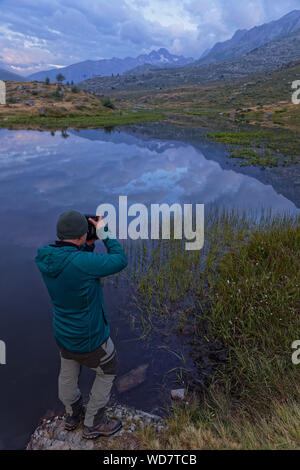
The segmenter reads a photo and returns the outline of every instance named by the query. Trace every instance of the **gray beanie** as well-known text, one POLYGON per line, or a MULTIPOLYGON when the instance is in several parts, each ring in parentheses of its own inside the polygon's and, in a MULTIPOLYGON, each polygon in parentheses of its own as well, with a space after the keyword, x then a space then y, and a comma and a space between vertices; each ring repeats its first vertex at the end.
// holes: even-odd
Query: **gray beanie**
POLYGON ((61 214, 57 222, 57 227, 56 225, 57 233, 57 237, 60 239, 75 239, 79 238, 88 232, 88 222, 84 215, 76 211, 72 210, 61 214))

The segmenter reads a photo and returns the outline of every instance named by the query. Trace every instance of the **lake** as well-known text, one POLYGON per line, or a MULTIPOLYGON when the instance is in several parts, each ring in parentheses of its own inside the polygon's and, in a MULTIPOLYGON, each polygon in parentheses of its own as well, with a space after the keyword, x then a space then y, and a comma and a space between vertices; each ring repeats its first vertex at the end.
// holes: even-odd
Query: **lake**
MULTIPOLYGON (((278 178, 279 169, 264 174, 258 169, 242 169, 226 163, 226 156, 223 147, 205 142, 176 138, 176 131, 168 138, 164 135, 159 138, 159 127, 154 134, 135 129, 109 131, 101 130, 70 130, 66 132, 15 131, 0 129, 0 262, 1 272, 0 295, 0 340, 6 341, 7 363, 0 366, 0 449, 19 449, 24 447, 39 420, 47 410, 62 411, 62 407, 57 398, 57 378, 59 367, 59 358, 52 331, 51 305, 40 275, 33 260, 39 246, 55 240, 55 224, 60 213, 74 208, 84 213, 94 213, 98 205, 103 202, 117 204, 120 195, 128 195, 128 204, 141 203, 148 205, 156 203, 193 203, 222 206, 254 211, 271 208, 274 213, 299 212, 292 186, 278 178)), ((117 397, 121 402, 147 411, 158 412, 164 404, 173 380, 168 371, 176 365, 176 357, 159 348, 163 341, 157 338, 152 349, 141 340, 137 331, 132 331, 124 310, 125 288, 118 290, 111 282, 104 284, 104 294, 114 339, 121 359, 120 375, 142 364, 149 364, 145 383, 117 397)), ((87 391, 93 377, 86 370, 81 378, 83 393, 87 391)))

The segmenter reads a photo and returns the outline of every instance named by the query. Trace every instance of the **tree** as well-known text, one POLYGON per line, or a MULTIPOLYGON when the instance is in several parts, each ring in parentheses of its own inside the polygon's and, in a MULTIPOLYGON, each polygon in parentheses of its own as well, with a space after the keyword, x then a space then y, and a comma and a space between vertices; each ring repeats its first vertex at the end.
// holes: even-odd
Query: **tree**
POLYGON ((65 78, 60 72, 57 76, 56 74, 56 80, 60 83, 64 81, 65 79, 65 78))
POLYGON ((111 109, 115 109, 115 105, 114 104, 109 97, 104 97, 101 101, 103 106, 104 106, 111 109))
POLYGON ((56 89, 53 95, 55 98, 61 100, 63 97, 63 92, 60 85, 58 84, 56 89))
POLYGON ((46 85, 49 85, 50 81, 50 78, 48 77, 46 77, 45 82, 46 85))

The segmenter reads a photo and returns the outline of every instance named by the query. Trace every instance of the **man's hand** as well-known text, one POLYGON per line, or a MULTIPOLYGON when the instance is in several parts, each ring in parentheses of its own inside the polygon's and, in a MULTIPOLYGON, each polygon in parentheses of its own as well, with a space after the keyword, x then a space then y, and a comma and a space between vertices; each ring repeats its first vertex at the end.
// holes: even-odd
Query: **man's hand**
MULTIPOLYGON (((88 220, 95 226, 97 234, 101 228, 105 226, 105 224, 103 220, 103 216, 98 216, 98 221, 96 221, 90 218, 88 220)), ((89 246, 94 244, 97 239, 93 239, 95 240, 90 240, 85 243, 89 246)))
POLYGON ((98 221, 97 222, 92 219, 89 218, 88 220, 95 226, 98 238, 99 239, 103 240, 103 241, 109 238, 109 239, 113 239, 117 238, 110 232, 105 223, 102 219, 103 219, 103 216, 96 216, 98 217, 98 221))
POLYGON ((103 218, 103 216, 98 216, 98 221, 96 221, 90 218, 88 220, 95 226, 96 230, 100 230, 102 226, 103 228, 105 225, 104 221, 102 220, 103 218))

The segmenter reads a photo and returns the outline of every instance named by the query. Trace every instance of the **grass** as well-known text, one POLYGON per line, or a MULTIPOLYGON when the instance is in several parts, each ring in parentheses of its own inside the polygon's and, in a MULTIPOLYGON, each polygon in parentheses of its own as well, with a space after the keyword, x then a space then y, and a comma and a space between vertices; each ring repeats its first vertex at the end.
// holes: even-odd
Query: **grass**
MULTIPOLYGON (((145 122, 159 121, 162 117, 162 115, 157 113, 144 111, 138 112, 129 112, 106 113, 96 114, 80 114, 66 113, 65 115, 55 116, 42 116, 32 115, 8 117, 5 121, 0 121, 0 127, 19 129, 19 128, 34 129, 38 127, 45 129, 50 129, 54 130, 72 128, 90 128, 107 127, 121 125, 127 125, 145 122)), ((82 105, 81 107, 76 109, 83 109, 82 105)))
POLYGON ((210 334, 225 343, 229 354, 229 360, 222 374, 224 385, 229 394, 237 397, 242 407, 251 414, 253 409, 260 412, 268 411, 271 400, 300 399, 299 391, 300 369, 293 365, 291 359, 291 346, 300 330, 300 320, 299 311, 300 303, 298 269, 300 262, 300 226, 294 224, 292 220, 283 219, 253 232, 248 242, 224 255, 218 264, 216 281, 212 282, 211 288, 215 293, 211 314, 210 334))
POLYGON ((220 401, 224 408, 212 408, 208 406, 201 405, 194 396, 188 404, 176 406, 172 414, 166 422, 168 428, 159 434, 155 433, 151 427, 143 428, 137 435, 137 447, 142 449, 161 450, 272 450, 299 449, 300 443, 299 421, 300 417, 300 408, 297 403, 288 401, 284 404, 273 402, 271 408, 270 416, 257 416, 251 421, 241 415, 234 415, 228 409, 228 402, 220 401))
POLYGON ((215 210, 206 215, 205 248, 200 252, 186 252, 181 240, 168 240, 152 243, 152 247, 142 244, 137 248, 131 247, 129 256, 134 258, 131 277, 137 288, 136 304, 141 315, 140 324, 151 335, 159 321, 168 329, 173 325, 177 334, 186 335, 196 345, 205 337, 210 343, 218 342, 227 350, 227 360, 219 364, 203 391, 190 390, 189 404, 184 403, 175 406, 167 421, 168 428, 158 436, 149 428, 139 431, 138 441, 141 448, 156 449, 271 449, 300 448, 299 408, 300 390, 300 367, 292 363, 292 341, 299 339, 300 323, 300 295, 298 269, 300 262, 300 217, 287 215, 273 218, 270 214, 254 215, 250 217, 230 211, 215 210))
POLYGON ((269 167, 285 166, 299 163, 300 134, 292 131, 276 130, 260 130, 262 131, 242 132, 244 131, 228 132, 217 132, 206 134, 209 138, 218 142, 225 144, 229 152, 229 158, 238 159, 241 166, 259 166, 263 169, 269 167))

